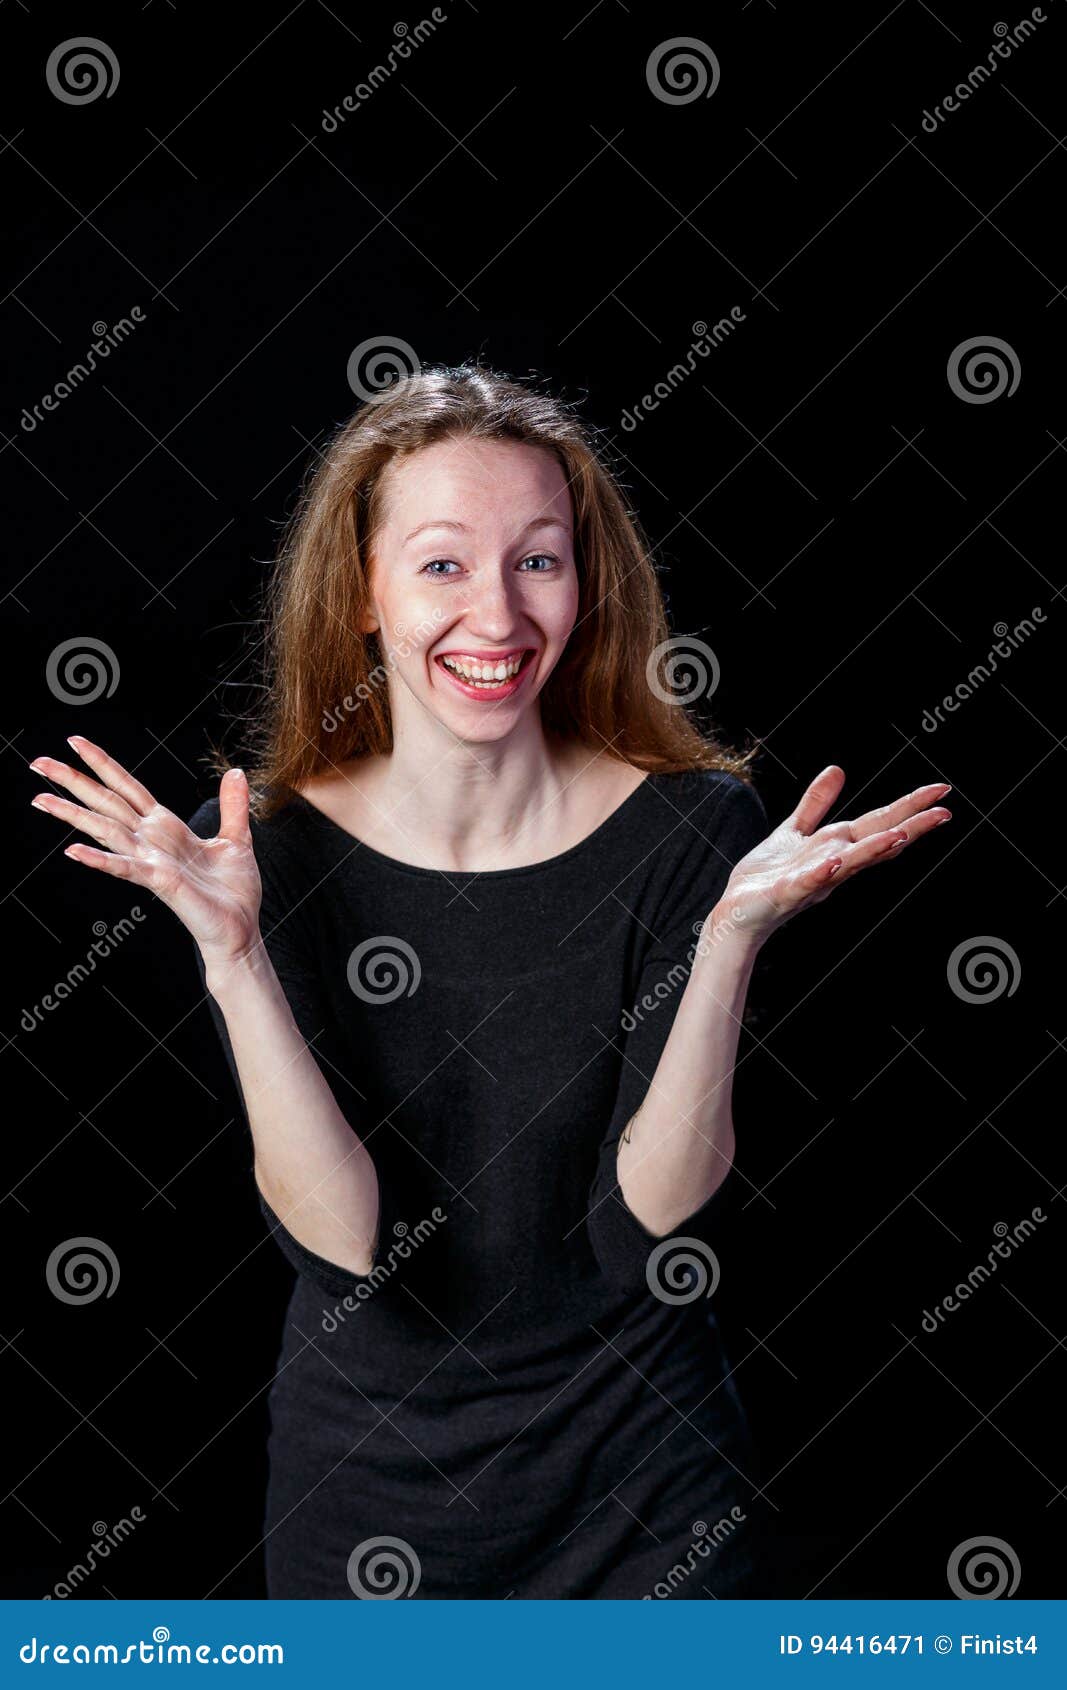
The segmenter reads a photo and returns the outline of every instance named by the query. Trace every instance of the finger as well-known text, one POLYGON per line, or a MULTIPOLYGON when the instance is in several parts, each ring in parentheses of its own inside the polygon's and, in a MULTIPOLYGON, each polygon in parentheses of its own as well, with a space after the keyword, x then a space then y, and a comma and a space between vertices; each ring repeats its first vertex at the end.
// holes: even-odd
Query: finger
POLYGON ((66 847, 63 854, 77 861, 117 877, 138 883, 150 890, 149 881, 150 872, 146 866, 133 858, 88 846, 79 842, 66 847))
POLYGON ((28 767, 55 783, 65 787, 91 808, 131 827, 136 825, 140 817, 123 798, 77 770, 50 757, 38 757, 28 767))
POLYGON ((949 783, 940 782, 925 785, 888 805, 865 813, 850 824, 852 841, 859 841, 875 833, 900 826, 948 794, 952 789, 949 783))
POLYGON ((803 835, 809 835, 817 828, 838 797, 845 782, 845 773, 838 765, 830 765, 811 782, 789 819, 790 824, 803 835))
POLYGON ((219 836, 238 844, 252 844, 249 823, 249 788, 243 770, 232 768, 225 772, 221 780, 219 791, 220 821, 219 836))
POLYGON ((781 890, 776 891, 777 900, 782 906, 794 909, 829 896, 836 886, 872 863, 898 854, 909 841, 903 830, 891 830, 859 845, 844 847, 791 877, 781 890))
POLYGON ((97 814, 57 795, 47 793, 38 795, 31 801, 32 805, 78 828, 109 848, 131 854, 136 853, 136 841, 129 828, 116 820, 97 814))
POLYGON ((909 821, 906 827, 897 827, 872 835, 856 844, 846 848, 842 853, 843 862, 838 878, 843 880, 873 863, 899 854, 910 844, 951 818, 951 812, 938 808, 925 812, 909 821))
POLYGON ((93 743, 78 735, 68 736, 68 742, 82 758, 100 777, 105 784, 120 795, 138 815, 145 815, 156 806, 156 800, 147 788, 114 759, 93 743))
POLYGON ((871 864, 897 854, 909 843, 909 835, 906 829, 896 828, 871 835, 864 840, 845 848, 842 852, 841 868, 835 879, 842 882, 871 864))
POLYGON ((797 891, 800 898, 805 899, 816 893, 831 887, 842 866, 843 856, 839 853, 823 859, 804 871, 797 879, 797 891))

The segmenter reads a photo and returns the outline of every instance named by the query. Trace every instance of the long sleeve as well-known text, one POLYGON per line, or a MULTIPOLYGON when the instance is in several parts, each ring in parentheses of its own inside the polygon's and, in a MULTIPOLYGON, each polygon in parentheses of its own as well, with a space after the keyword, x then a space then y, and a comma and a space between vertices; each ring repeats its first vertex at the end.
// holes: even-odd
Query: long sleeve
MULTIPOLYGON (((616 1041, 623 1058, 617 1098, 600 1150, 589 1198, 588 1230, 601 1271, 619 1288, 628 1291, 649 1290, 650 1257, 663 1240, 645 1228, 626 1203, 618 1184, 616 1158, 620 1134, 646 1097, 689 977, 700 925, 721 896, 733 865, 770 832, 765 810, 754 789, 733 778, 712 776, 709 797, 691 815, 699 834, 657 926, 661 926, 643 961, 632 1008, 616 1041)), ((715 1192, 670 1233, 672 1240, 696 1240, 709 1272, 713 1272, 713 1253, 725 1206, 732 1199, 733 1183, 728 1176, 715 1192)), ((662 1286, 664 1269, 652 1261, 651 1273, 662 1286)))
MULTIPOLYGON (((260 926, 265 947, 274 967, 297 1026, 309 1047, 342 1113, 352 1126, 356 1124, 361 1097, 347 1076, 351 1065, 339 1040, 331 1012, 324 999, 307 926, 299 911, 294 912, 275 874, 264 842, 253 826, 256 855, 263 887, 260 926)), ((376 1159, 380 1207, 378 1243, 371 1273, 362 1276, 313 1252, 296 1239, 271 1208, 257 1187, 258 1202, 275 1240, 287 1260, 300 1273, 334 1297, 342 1297, 371 1282, 380 1269, 381 1256, 391 1242, 399 1219, 390 1182, 383 1179, 380 1164, 376 1159)), ((193 946, 197 970, 247 1124, 248 1112, 224 1016, 214 998, 207 991, 205 970, 199 947, 193 946)), ((187 824, 200 837, 212 837, 218 830, 218 800, 209 800, 187 824)))

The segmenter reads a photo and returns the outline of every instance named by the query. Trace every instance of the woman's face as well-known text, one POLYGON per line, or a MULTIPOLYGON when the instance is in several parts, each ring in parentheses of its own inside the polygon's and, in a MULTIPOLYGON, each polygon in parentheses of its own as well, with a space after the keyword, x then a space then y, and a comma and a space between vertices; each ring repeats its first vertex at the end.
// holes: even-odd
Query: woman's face
POLYGON ((373 541, 370 577, 374 621, 390 672, 390 701, 398 727, 409 704, 421 703, 459 738, 486 741, 504 738, 533 703, 563 652, 576 619, 580 592, 573 552, 573 512, 564 473, 551 451, 517 442, 450 439, 390 465, 383 480, 382 520, 373 541))

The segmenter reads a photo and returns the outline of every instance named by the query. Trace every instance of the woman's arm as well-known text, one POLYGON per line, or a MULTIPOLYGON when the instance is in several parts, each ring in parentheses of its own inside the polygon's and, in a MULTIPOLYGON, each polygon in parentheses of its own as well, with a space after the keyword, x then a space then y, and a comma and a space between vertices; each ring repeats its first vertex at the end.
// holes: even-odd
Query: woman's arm
POLYGON ((696 954, 666 1042, 642 1104, 620 1134, 617 1157, 618 1185, 629 1208, 648 1231, 660 1237, 671 1233, 718 1190, 732 1167, 735 1145, 732 1112, 732 1084, 743 1008, 758 949, 720 920, 716 929, 714 911, 696 940, 696 954))
POLYGON ((832 765, 812 782, 792 815, 734 866, 722 896, 703 924, 692 966, 671 1029, 642 1104, 619 1136, 616 1175, 625 1203, 648 1232, 666 1237, 714 1194, 727 1176, 733 1161, 732 1081, 746 992, 758 951, 769 935, 793 915, 828 896, 833 889, 870 864, 898 855, 907 843, 949 819, 950 811, 932 805, 950 789, 943 783, 926 786, 855 821, 817 826, 839 795, 845 779, 842 769, 832 765))
POLYGON ((229 963, 204 958, 204 980, 224 1019, 253 1140, 256 1183, 265 1200, 289 1231, 305 1248, 356 1275, 370 1274, 374 1255, 379 1212, 378 1182, 372 1158, 347 1121, 295 1021, 270 957, 259 938, 245 956, 229 963))
MULTIPOLYGON (((149 889, 173 910, 198 944, 206 985, 223 1016, 253 1140, 256 1182, 268 1205, 305 1248, 354 1275, 371 1272, 380 1205, 377 1176, 370 1155, 347 1122, 297 1024, 259 929, 263 886, 250 832, 248 786, 242 771, 229 770, 220 783, 218 836, 202 838, 162 805, 132 774, 93 743, 74 735, 69 742, 101 781, 50 758, 39 758, 30 766, 75 795, 80 804, 47 792, 33 799, 35 806, 81 830, 106 849, 78 843, 65 848, 72 859, 149 889)), ((273 940, 279 955, 286 945, 273 940)))

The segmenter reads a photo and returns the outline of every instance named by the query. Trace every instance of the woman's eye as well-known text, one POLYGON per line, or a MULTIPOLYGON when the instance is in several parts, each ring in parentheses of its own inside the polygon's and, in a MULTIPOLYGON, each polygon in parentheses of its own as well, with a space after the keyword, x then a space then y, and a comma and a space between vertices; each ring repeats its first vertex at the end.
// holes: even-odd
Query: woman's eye
MULTIPOLYGON (((453 560, 443 559, 435 559, 427 562, 420 571, 434 578, 447 578, 445 572, 458 567, 453 560)), ((531 554, 522 560, 522 566, 535 563, 547 566, 547 568, 527 572, 548 572, 558 566, 558 561, 552 554, 531 554)))

